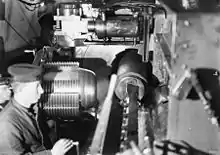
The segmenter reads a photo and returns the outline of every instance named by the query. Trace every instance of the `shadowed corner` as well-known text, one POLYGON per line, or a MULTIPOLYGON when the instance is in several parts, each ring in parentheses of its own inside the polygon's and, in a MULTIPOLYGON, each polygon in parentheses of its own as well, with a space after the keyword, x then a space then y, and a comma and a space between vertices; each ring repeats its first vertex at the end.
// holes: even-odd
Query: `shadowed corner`
MULTIPOLYGON (((215 113, 215 115, 218 119, 218 123, 219 121, 220 111, 217 109, 220 109, 219 101, 220 99, 220 85, 219 76, 220 74, 218 70, 213 68, 197 68, 195 71, 197 75, 198 80, 200 83, 205 94, 206 93, 208 92, 211 96, 210 103, 211 101, 211 107, 210 107, 215 113)), ((194 88, 190 91, 190 92, 188 96, 189 99, 195 100, 199 100, 199 97, 194 88)))

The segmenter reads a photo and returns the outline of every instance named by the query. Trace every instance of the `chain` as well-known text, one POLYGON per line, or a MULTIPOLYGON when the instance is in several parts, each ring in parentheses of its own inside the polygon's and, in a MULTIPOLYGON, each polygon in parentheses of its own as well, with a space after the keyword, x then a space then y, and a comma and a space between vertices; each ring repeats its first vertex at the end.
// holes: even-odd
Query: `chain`
POLYGON ((129 111, 129 99, 130 101, 129 97, 127 97, 123 100, 122 100, 120 104, 123 106, 122 122, 121 130, 121 134, 120 141, 121 141, 120 146, 120 151, 122 152, 126 150, 127 149, 128 139, 128 123, 129 117, 128 119, 129 111))
POLYGON ((192 84, 196 91, 201 101, 205 107, 204 108, 207 113, 208 113, 209 117, 208 119, 209 119, 214 126, 218 127, 218 129, 220 129, 219 126, 220 128, 218 121, 218 119, 215 114, 215 111, 211 109, 211 103, 210 101, 212 97, 211 98, 211 94, 207 91, 206 90, 205 94, 198 80, 197 81, 197 77, 195 73, 193 72, 192 71, 191 78, 192 84))
POLYGON ((145 142, 144 138, 147 136, 147 132, 146 121, 147 113, 145 109, 141 107, 138 111, 138 145, 141 151, 145 149, 146 145, 145 147, 145 142))
POLYGON ((208 118, 214 126, 218 127, 218 130, 220 126, 218 122, 218 118, 216 116, 215 111, 211 109, 211 95, 207 90, 205 93, 199 81, 198 80, 196 72, 192 69, 188 68, 185 68, 185 71, 183 75, 177 83, 175 87, 173 87, 172 94, 175 97, 179 100, 181 100, 186 99, 186 98, 192 87, 195 88, 196 93, 198 94, 199 98, 204 106, 205 111, 208 113, 209 118, 208 118))

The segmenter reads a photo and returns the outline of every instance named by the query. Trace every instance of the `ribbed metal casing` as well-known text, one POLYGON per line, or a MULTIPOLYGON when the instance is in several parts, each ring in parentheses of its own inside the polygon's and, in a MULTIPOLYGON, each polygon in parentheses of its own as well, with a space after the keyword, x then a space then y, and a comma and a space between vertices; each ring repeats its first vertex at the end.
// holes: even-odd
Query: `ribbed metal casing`
POLYGON ((43 65, 44 71, 42 78, 42 85, 44 90, 44 94, 42 96, 42 108, 46 114, 51 117, 57 117, 65 119, 71 118, 78 115, 81 111, 86 110, 95 106, 97 102, 96 98, 97 94, 96 77, 95 73, 90 70, 79 67, 77 63, 71 62, 51 62, 43 65))

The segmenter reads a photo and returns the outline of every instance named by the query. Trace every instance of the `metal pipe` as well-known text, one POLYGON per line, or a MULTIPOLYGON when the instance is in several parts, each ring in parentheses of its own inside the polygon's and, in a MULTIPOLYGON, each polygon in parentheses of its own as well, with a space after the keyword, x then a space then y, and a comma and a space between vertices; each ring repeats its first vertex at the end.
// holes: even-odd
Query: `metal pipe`
POLYGON ((147 15, 149 10, 148 9, 150 8, 145 7, 144 10, 144 29, 143 38, 144 48, 143 53, 144 51, 143 56, 143 61, 146 62, 148 58, 147 53, 149 49, 149 40, 150 24, 150 19, 148 15, 147 15))
POLYGON ((84 43, 84 45, 134 45, 134 41, 105 41, 107 42, 99 41, 87 41, 87 39, 84 43))
POLYGON ((95 32, 98 37, 98 38, 113 37, 137 37, 139 31, 138 20, 133 18, 134 17, 124 17, 120 16, 113 19, 109 19, 105 21, 99 20, 93 21, 89 21, 88 24, 88 31, 91 32, 95 32))
POLYGON ((79 146, 79 142, 77 141, 75 142, 73 142, 73 144, 76 148, 76 151, 77 155, 80 155, 79 146))

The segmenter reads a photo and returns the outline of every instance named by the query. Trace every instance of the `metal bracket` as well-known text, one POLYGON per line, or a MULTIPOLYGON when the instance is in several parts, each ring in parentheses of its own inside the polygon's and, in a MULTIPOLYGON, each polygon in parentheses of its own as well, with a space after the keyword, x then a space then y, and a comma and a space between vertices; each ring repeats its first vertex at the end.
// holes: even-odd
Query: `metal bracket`
POLYGON ((197 78, 196 72, 192 69, 186 68, 184 73, 183 75, 172 90, 171 95, 178 99, 178 100, 182 100, 187 98, 187 96, 192 88, 194 88, 197 94, 205 107, 204 108, 207 112, 209 115, 209 119, 213 125, 218 126, 219 126, 218 122, 218 118, 216 118, 215 113, 210 107, 211 107, 211 95, 207 90, 206 92, 203 90, 201 85, 197 78))
POLYGON ((186 99, 187 95, 188 95, 190 90, 191 90, 193 86, 192 87, 191 77, 192 79, 192 74, 190 70, 188 68, 184 73, 180 79, 173 88, 171 92, 171 95, 178 99, 179 100, 181 100, 186 99))

